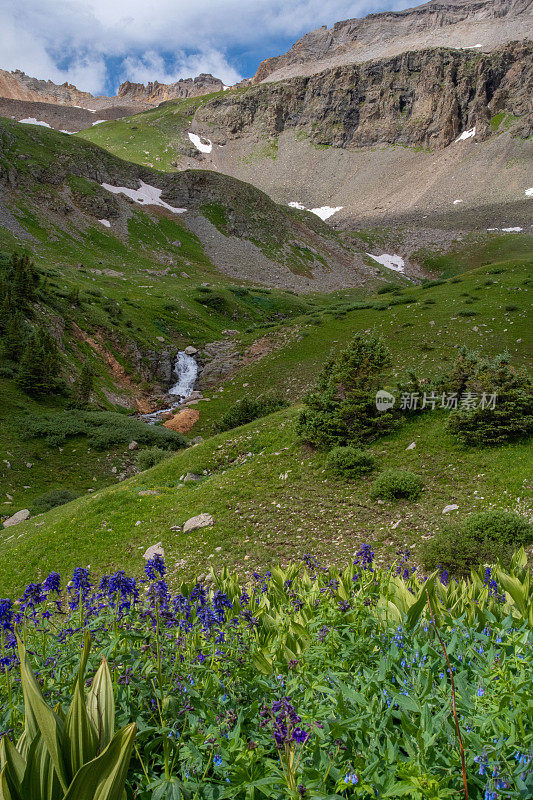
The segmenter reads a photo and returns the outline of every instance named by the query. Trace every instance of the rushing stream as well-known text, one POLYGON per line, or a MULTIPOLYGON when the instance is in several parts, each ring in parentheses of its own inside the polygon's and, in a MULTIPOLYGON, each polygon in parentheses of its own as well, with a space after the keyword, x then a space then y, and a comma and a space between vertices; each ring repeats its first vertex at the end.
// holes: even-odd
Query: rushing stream
POLYGON ((168 393, 172 395, 178 395, 183 398, 187 397, 193 392, 198 372, 198 366, 194 358, 184 352, 178 352, 176 361, 174 367, 174 372, 178 379, 174 385, 170 388, 168 393))
MULTIPOLYGON (((174 366, 174 373, 177 379, 174 385, 168 390, 168 394, 176 397, 181 400, 187 397, 193 392, 198 373, 198 365, 194 358, 182 351, 179 351, 174 366)), ((155 423, 164 414, 174 409, 179 404, 179 400, 169 408, 159 410, 150 414, 146 414, 142 415, 142 419, 151 424, 155 423)))

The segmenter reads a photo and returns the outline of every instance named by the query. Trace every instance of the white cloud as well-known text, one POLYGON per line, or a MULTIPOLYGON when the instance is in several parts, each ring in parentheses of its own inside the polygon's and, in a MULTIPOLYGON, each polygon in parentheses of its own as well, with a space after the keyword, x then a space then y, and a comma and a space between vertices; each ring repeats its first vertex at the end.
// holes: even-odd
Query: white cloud
MULTIPOLYGON (((67 80, 88 91, 102 92, 108 77, 105 59, 112 57, 123 63, 118 71, 120 78, 145 82, 152 79, 167 82, 209 71, 231 84, 240 78, 227 55, 229 50, 260 50, 262 46, 272 47, 276 37, 295 38, 321 25, 379 10, 395 10, 418 4, 419 0, 259 0, 155 0, 150 3, 143 0, 0 0, 0 69, 21 69, 33 76, 60 82, 67 80)), ((265 57, 274 53, 265 51, 265 57)))

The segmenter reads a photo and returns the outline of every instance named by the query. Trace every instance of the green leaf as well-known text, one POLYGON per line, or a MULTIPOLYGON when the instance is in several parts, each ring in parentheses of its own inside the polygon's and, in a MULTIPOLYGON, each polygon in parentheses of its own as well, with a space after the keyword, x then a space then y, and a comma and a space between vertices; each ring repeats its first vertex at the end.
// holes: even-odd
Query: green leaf
POLYGON ((92 682, 91 688, 88 694, 86 706, 88 714, 97 732, 99 750, 103 749, 110 743, 113 736, 114 728, 115 706, 112 683, 107 660, 104 658, 92 682))
POLYGON ((5 765, 0 772, 0 800, 23 800, 19 794, 14 794, 10 791, 7 779, 6 769, 5 765))
POLYGON ((8 737, 4 735, 0 740, 0 763, 6 774, 10 783, 21 784, 23 779, 26 766, 26 761, 11 742, 8 737))
POLYGON ((131 754, 136 733, 136 724, 131 724, 118 731, 103 753, 85 765, 79 770, 65 795, 63 800, 122 800, 131 754))
POLYGON ((64 756, 68 774, 71 779, 84 764, 95 758, 98 752, 98 737, 96 729, 87 712, 79 678, 74 689, 74 695, 66 717, 64 736, 64 756))
POLYGON ((25 709, 26 735, 31 744, 30 751, 34 740, 40 735, 48 752, 63 791, 67 789, 66 771, 61 746, 64 730, 64 724, 60 719, 47 705, 42 695, 30 665, 23 643, 18 639, 18 644, 25 709))

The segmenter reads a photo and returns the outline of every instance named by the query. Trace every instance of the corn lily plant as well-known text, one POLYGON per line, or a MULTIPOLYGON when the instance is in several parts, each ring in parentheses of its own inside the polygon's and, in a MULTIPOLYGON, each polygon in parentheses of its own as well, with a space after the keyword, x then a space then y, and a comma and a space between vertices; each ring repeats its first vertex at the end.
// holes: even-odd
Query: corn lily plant
POLYGON ((25 729, 16 746, 5 735, 0 742, 0 800, 123 800, 125 783, 136 732, 135 724, 125 726, 114 735, 115 706, 111 679, 107 663, 104 658, 93 680, 88 696, 84 697, 84 675, 89 653, 91 640, 87 633, 85 640, 72 700, 66 716, 59 706, 53 711, 45 701, 33 672, 23 642, 18 638, 18 644, 25 711, 25 729))

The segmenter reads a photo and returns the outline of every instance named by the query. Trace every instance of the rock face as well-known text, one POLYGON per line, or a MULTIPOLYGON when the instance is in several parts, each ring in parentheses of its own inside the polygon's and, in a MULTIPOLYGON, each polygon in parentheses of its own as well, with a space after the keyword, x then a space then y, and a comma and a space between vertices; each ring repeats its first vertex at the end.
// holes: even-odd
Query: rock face
POLYGON ((185 408, 173 417, 163 423, 164 427, 183 434, 189 432, 199 419, 200 415, 198 411, 190 408, 185 408))
POLYGON ((496 114, 503 113, 526 118, 521 132, 525 139, 533 130, 529 102, 533 83, 533 46, 529 43, 513 43, 489 54, 472 51, 436 49, 407 53, 383 60, 335 67, 316 75, 294 78, 274 84, 261 84, 241 93, 217 97, 201 106, 195 118, 202 130, 209 129, 212 140, 218 144, 247 135, 257 140, 275 137, 287 130, 305 133, 313 144, 346 148, 391 144, 440 148, 452 143, 462 132, 475 127, 477 140, 491 136, 490 120, 496 114))
POLYGON ((324 26, 305 35, 285 54, 264 60, 251 82, 274 81, 298 75, 311 75, 330 67, 395 55, 404 52, 439 46, 461 48, 475 48, 488 51, 508 42, 527 39, 533 36, 532 0, 434 0, 423 5, 403 11, 371 14, 361 19, 351 19, 334 24, 330 30, 324 26))
POLYGON ((191 518, 186 521, 183 527, 183 532, 186 533, 202 528, 212 526, 214 523, 214 519, 211 514, 204 513, 191 518))
POLYGON ((149 82, 146 86, 140 83, 132 83, 127 81, 119 87, 117 98, 122 101, 135 101, 155 105, 168 100, 198 96, 224 90, 222 81, 210 74, 203 73, 196 77, 180 80, 171 84, 161 84, 157 81, 149 82))
POLYGON ((3 527, 6 528, 11 526, 16 525, 26 520, 30 517, 30 512, 28 509, 24 509, 17 512, 3 522, 3 527))

